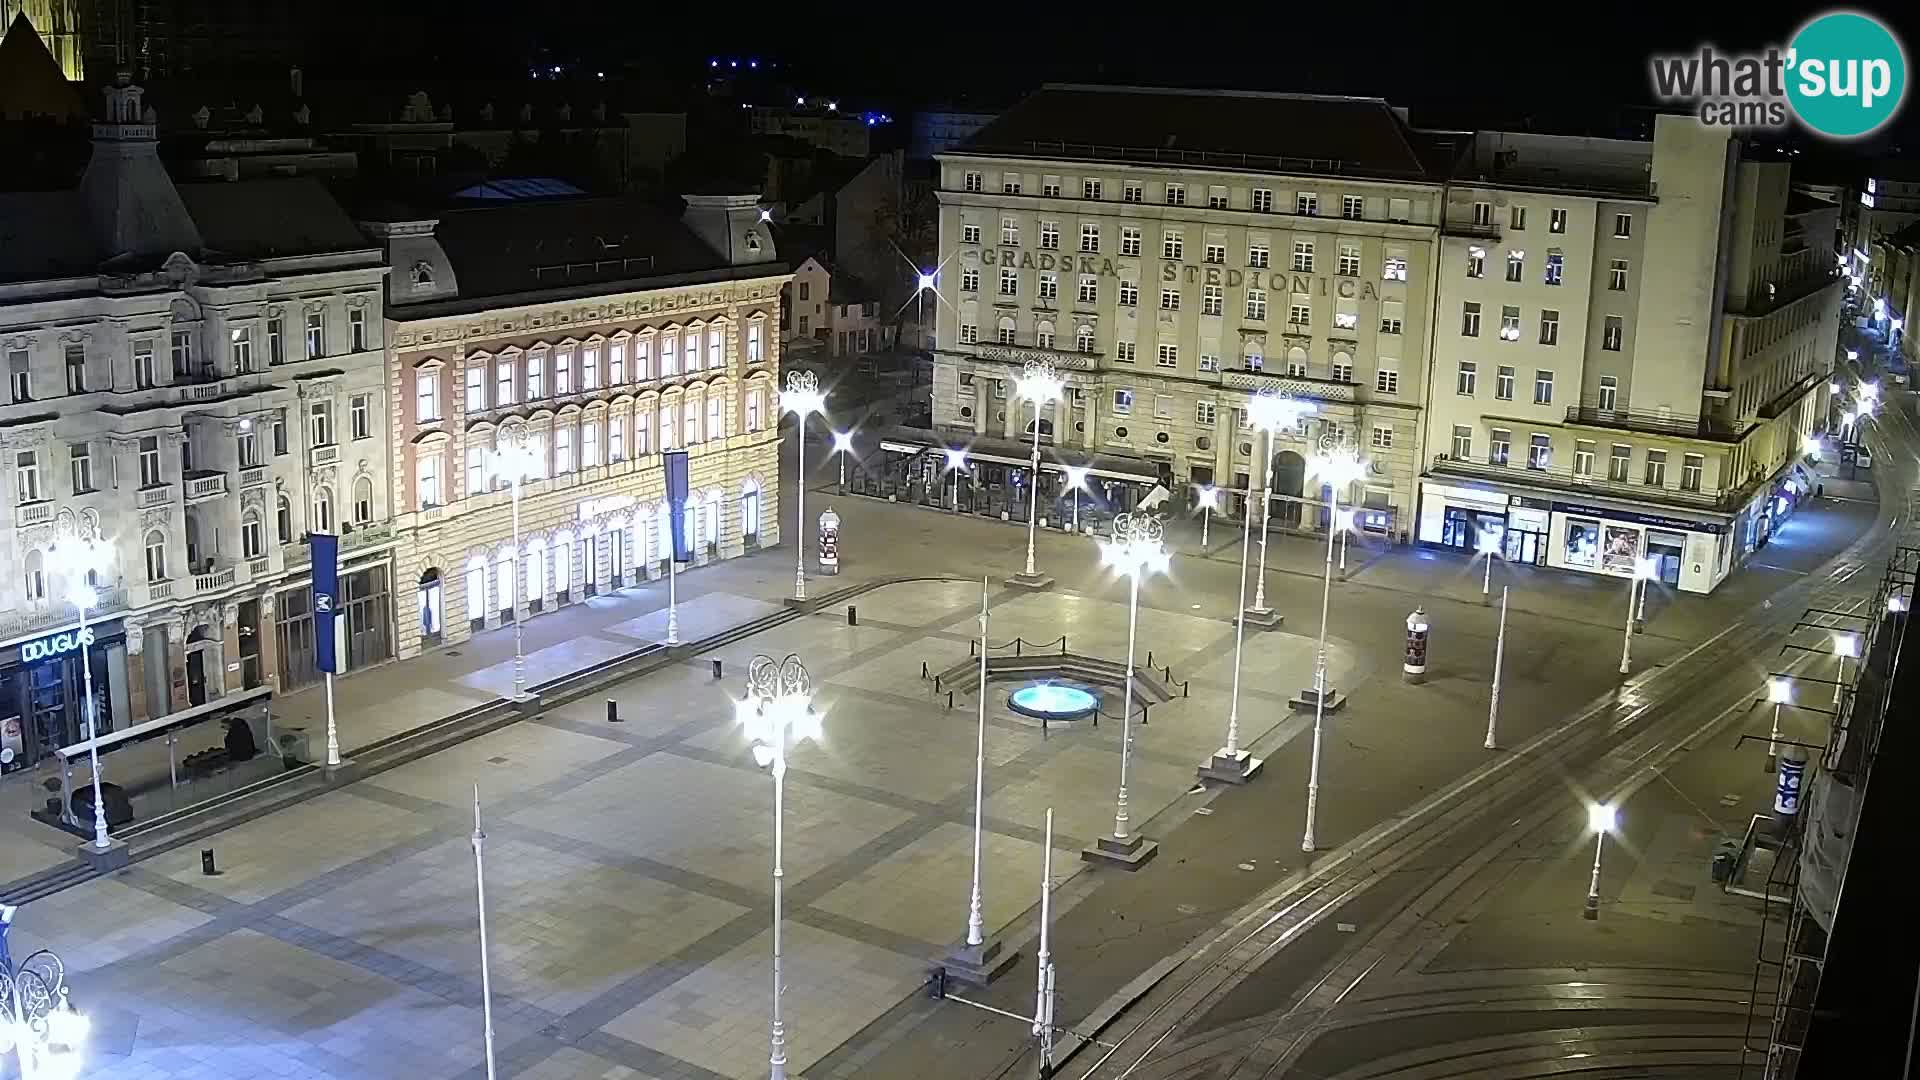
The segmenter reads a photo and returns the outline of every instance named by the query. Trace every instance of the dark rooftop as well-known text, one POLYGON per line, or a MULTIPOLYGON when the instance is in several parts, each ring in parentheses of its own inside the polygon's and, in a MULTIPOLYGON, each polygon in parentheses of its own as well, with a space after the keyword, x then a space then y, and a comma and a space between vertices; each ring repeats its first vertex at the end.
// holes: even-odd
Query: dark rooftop
POLYGON ((1384 100, 1375 98, 1053 84, 1040 89, 981 130, 956 152, 1004 156, 1044 157, 1418 179, 1430 178, 1434 162, 1423 158, 1428 138, 1410 128, 1384 100))

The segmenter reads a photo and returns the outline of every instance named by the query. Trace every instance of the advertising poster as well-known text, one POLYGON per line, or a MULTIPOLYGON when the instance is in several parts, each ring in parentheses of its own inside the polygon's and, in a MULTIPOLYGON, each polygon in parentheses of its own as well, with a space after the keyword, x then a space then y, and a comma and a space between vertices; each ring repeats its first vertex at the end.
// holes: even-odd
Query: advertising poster
POLYGON ((1603 530, 1603 552, 1602 569, 1610 573, 1631 574, 1634 570, 1640 553, 1641 535, 1637 529, 1607 524, 1603 530))

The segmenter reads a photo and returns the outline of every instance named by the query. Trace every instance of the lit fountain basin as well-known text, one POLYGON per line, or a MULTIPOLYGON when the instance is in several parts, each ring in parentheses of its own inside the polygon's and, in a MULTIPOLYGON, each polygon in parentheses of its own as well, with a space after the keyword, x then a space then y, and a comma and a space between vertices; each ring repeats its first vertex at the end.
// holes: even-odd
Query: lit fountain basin
POLYGON ((1098 710, 1101 700, 1097 693, 1084 687, 1068 683, 1038 682, 1023 686, 1009 694, 1008 706, 1016 713, 1036 719, 1067 721, 1082 719, 1093 714, 1098 710))

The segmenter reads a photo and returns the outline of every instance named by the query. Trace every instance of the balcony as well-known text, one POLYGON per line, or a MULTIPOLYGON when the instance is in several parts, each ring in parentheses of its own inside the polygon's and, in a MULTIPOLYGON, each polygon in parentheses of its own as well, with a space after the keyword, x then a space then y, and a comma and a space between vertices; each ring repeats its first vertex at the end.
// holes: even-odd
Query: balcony
POLYGON ((194 586, 196 593, 207 593, 229 588, 235 583, 237 576, 237 568, 232 566, 218 568, 206 573, 196 574, 194 578, 194 586))
POLYGON ((1443 235, 1497 241, 1502 237, 1502 231, 1499 225, 1493 222, 1485 222, 1450 220, 1444 223, 1441 230, 1443 235))
POLYGON ((157 581, 149 584, 148 589, 149 601, 171 600, 175 594, 175 581, 157 581))
POLYGON ((1222 384, 1230 388, 1255 391, 1271 386, 1290 396, 1338 402, 1352 402, 1356 400, 1357 384, 1310 378, 1303 376, 1290 376, 1249 369, 1238 368, 1222 371, 1222 384))
POLYGON ((1553 489, 1582 495, 1607 497, 1643 503, 1656 503, 1691 509, 1726 512, 1736 509, 1749 492, 1744 489, 1694 492, 1668 487, 1613 480, 1604 476, 1575 474, 1570 468, 1552 467, 1541 469, 1529 468, 1523 463, 1499 465, 1476 459, 1464 459, 1441 453, 1435 456, 1431 471, 1435 474, 1490 480, 1553 489))
POLYGON ((175 492, 172 486, 161 484, 141 488, 136 494, 135 503, 137 509, 147 509, 171 504, 175 498, 175 492))
POLYGON ((270 473, 268 468, 264 466, 255 466, 242 469, 239 475, 239 486, 243 489, 267 485, 270 481, 270 473))
POLYGON ((330 443, 328 444, 311 447, 309 453, 309 464, 314 467, 335 464, 339 459, 339 448, 337 444, 330 443))
POLYGON ((271 559, 267 557, 260 557, 249 560, 248 565, 250 576, 257 580, 271 573, 271 559))
POLYGON ((1565 420, 1568 424, 1612 430, 1622 430, 1717 442, 1737 442, 1744 436, 1744 429, 1736 430, 1730 425, 1711 416, 1686 417, 1657 412, 1600 408, 1589 405, 1576 405, 1567 407, 1565 420))
POLYGON ((214 498, 222 497, 228 493, 226 473, 208 470, 196 470, 185 475, 184 484, 186 503, 192 504, 214 498))
POLYGON ((967 346, 978 360, 1016 365, 1023 365, 1028 359, 1044 359, 1053 363, 1056 368, 1067 370, 1092 370, 1096 367, 1097 355, 1021 346, 990 344, 967 346))
MULTIPOLYGON (((10 637, 23 636, 45 629, 50 629, 77 622, 77 611, 69 604, 56 603, 25 607, 0 615, 0 636, 10 637)), ((89 610, 89 622, 96 622, 113 616, 127 607, 127 590, 120 586, 97 589, 98 600, 96 606, 89 610)))
POLYGON ((54 513, 54 505, 49 499, 37 502, 20 504, 16 507, 15 522, 18 527, 26 527, 48 523, 52 520, 54 513))

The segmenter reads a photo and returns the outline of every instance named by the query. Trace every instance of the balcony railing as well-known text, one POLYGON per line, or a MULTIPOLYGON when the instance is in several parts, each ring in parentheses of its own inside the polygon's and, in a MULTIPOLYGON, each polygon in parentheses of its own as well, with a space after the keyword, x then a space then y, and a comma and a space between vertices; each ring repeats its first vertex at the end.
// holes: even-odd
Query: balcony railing
POLYGON ((337 444, 327 444, 312 447, 309 454, 310 464, 314 466, 333 464, 337 462, 339 457, 339 448, 337 444))
MULTIPOLYGON (((77 622, 77 612, 70 604, 54 603, 26 607, 0 615, 0 636, 14 637, 77 622)), ((88 612, 89 622, 95 622, 112 617, 127 607, 127 591, 122 585, 97 590, 97 604, 88 612)))
POLYGON ((267 557, 260 557, 249 560, 248 566, 250 575, 256 579, 262 578, 271 572, 271 559, 267 557))
POLYGON ((1735 508, 1745 495, 1745 490, 1690 491, 1672 487, 1613 480, 1603 475, 1579 474, 1566 467, 1531 468, 1518 459, 1507 465, 1494 464, 1481 460, 1441 454, 1435 456, 1432 471, 1436 473, 1533 485, 1584 494, 1659 503, 1688 508, 1725 511, 1735 508))
POLYGON ((1487 222, 1448 220, 1442 225, 1442 234, 1450 236, 1495 240, 1502 236, 1501 226, 1494 222, 1487 222))
POLYGON ((166 505, 174 501, 175 495, 174 489, 170 486, 164 485, 158 485, 143 488, 136 493, 136 509, 146 509, 166 505))
POLYGON ((194 575, 195 592, 204 593, 225 589, 233 585, 237 576, 235 567, 226 567, 207 573, 194 575))
POLYGON ((1738 441, 1743 433, 1732 426, 1709 415, 1703 415, 1697 418, 1634 410, 1608 409, 1582 404, 1567 407, 1566 422, 1570 424, 1724 442, 1738 441))
MULTIPOLYGON (((393 539, 393 529, 390 523, 380 524, 353 526, 351 530, 340 535, 339 548, 342 554, 377 545, 393 539)), ((283 566, 289 569, 307 565, 311 562, 311 551, 309 543, 305 539, 282 545, 283 566)))
POLYGON ((22 527, 44 524, 52 520, 55 506, 50 500, 18 505, 15 514, 16 525, 22 527))
POLYGON ((1032 347, 994 344, 978 344, 969 347, 976 357, 981 360, 1022 366, 1028 359, 1046 359, 1063 369, 1090 370, 1094 368, 1097 358, 1094 354, 1090 354, 1032 347))
POLYGON ((1222 384, 1230 388, 1258 391, 1262 388, 1273 387, 1290 396, 1312 398, 1328 401, 1351 402, 1356 399, 1357 384, 1318 379, 1302 376, 1292 376, 1250 369, 1239 368, 1222 371, 1222 384))
POLYGON ((242 489, 266 485, 269 481, 270 477, 268 468, 263 466, 248 467, 241 470, 239 484, 242 489))
POLYGON ((190 503, 209 498, 224 496, 227 492, 227 478, 225 472, 197 471, 186 477, 184 482, 186 499, 190 503))
POLYGON ((150 600, 155 601, 172 599, 175 594, 175 583, 171 581, 160 581, 149 584, 148 591, 150 600))

